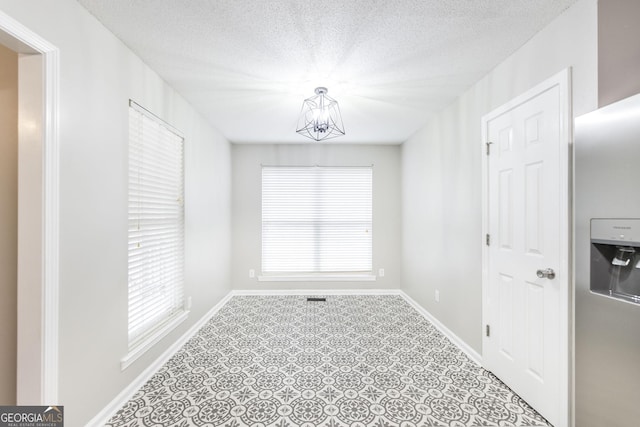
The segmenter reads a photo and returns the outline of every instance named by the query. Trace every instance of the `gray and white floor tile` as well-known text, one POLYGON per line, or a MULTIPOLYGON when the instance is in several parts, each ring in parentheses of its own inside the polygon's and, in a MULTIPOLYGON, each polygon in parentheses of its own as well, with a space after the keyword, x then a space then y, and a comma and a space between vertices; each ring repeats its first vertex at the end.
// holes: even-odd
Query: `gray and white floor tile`
POLYGON ((327 296, 327 302, 307 302, 306 296, 235 296, 120 409, 106 425, 113 427, 158 426, 168 427, 209 426, 303 427, 318 426, 334 427, 521 426, 548 426, 546 421, 498 379, 471 360, 400 296, 327 296))

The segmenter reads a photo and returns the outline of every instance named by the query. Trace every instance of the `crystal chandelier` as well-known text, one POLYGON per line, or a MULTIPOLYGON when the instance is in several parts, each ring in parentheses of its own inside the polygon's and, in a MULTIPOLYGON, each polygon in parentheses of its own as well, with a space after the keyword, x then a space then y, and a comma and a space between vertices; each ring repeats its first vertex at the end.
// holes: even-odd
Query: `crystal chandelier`
POLYGON ((337 137, 345 134, 344 127, 339 109, 338 102, 327 95, 328 89, 324 87, 319 87, 315 89, 316 96, 304 100, 298 122, 296 132, 316 141, 321 141, 337 137))

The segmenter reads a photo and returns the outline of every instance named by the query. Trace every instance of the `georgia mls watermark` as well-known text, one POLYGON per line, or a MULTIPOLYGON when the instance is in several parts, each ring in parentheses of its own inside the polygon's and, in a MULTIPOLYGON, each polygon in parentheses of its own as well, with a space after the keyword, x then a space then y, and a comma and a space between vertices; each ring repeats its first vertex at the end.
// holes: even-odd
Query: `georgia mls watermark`
POLYGON ((64 406, 0 406, 0 427, 64 427, 64 406))

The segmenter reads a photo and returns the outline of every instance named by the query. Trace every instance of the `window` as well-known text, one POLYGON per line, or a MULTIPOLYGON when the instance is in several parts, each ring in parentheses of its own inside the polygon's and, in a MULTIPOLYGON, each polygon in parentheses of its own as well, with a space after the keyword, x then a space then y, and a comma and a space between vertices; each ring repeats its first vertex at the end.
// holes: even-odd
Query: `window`
POLYGON ((372 271, 372 167, 262 167, 262 270, 264 274, 362 273, 372 271))
POLYGON ((128 203, 128 333, 130 354, 134 348, 145 347, 143 351, 164 335, 186 316, 183 306, 184 246, 183 169, 183 139, 173 128, 131 101, 129 111, 129 172, 128 203))

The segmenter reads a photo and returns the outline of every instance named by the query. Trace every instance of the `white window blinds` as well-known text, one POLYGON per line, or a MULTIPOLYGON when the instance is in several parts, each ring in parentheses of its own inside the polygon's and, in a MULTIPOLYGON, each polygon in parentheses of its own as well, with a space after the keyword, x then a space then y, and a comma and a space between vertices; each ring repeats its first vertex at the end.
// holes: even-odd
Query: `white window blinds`
POLYGON ((346 272, 370 272, 372 268, 372 167, 262 167, 262 273, 323 273, 346 272))
POLYGON ((168 125, 130 101, 129 116, 129 149, 128 252, 128 325, 129 347, 135 347, 172 319, 183 310, 184 230, 183 197, 183 138, 168 125))

